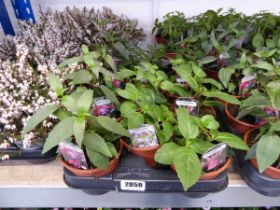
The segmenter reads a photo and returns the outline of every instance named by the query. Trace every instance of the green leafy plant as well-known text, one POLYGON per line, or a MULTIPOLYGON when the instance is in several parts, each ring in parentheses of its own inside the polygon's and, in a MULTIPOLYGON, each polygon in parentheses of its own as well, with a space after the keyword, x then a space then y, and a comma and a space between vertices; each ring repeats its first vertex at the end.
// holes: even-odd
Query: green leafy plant
POLYGON ((48 151, 63 141, 71 141, 76 143, 80 147, 85 150, 88 157, 93 166, 104 169, 108 167, 109 159, 113 157, 118 158, 118 154, 114 144, 114 142, 120 138, 120 136, 129 136, 128 132, 114 119, 103 116, 94 117, 91 112, 91 108, 93 100, 93 90, 81 86, 77 88, 69 94, 65 94, 70 90, 67 90, 56 76, 51 74, 48 79, 51 88, 59 98, 59 104, 55 104, 47 105, 35 113, 28 122, 24 129, 23 133, 26 134, 40 124, 45 119, 54 115, 58 120, 57 124, 49 133, 43 148, 43 153, 48 151))
POLYGON ((265 92, 255 91, 254 90, 253 94, 241 103, 240 111, 238 115, 238 118, 248 115, 252 115, 257 117, 265 123, 260 129, 258 134, 253 137, 249 141, 251 149, 247 156, 248 159, 256 157, 259 168, 259 171, 262 172, 267 168, 271 166, 275 166, 276 167, 279 163, 280 140, 279 133, 280 118, 279 114, 280 106, 279 100, 280 94, 280 80, 269 82, 266 86, 265 92))
POLYGON ((157 135, 159 139, 160 144, 163 144, 169 141, 170 138, 173 134, 172 124, 174 124, 175 120, 173 114, 165 104, 161 103, 157 103, 158 101, 155 94, 153 90, 148 88, 144 86, 136 86, 127 82, 125 90, 116 89, 116 93, 122 98, 127 99, 120 105, 120 110, 123 121, 122 120, 123 125, 129 129, 137 128, 144 124, 150 124, 154 126, 156 130, 157 135))
POLYGON ((215 105, 216 103, 210 99, 213 98, 217 98, 228 102, 234 104, 239 104, 239 100, 232 96, 222 91, 223 89, 222 85, 217 81, 213 79, 207 77, 204 71, 193 61, 175 60, 173 62, 173 70, 184 80, 185 80, 190 89, 191 89, 193 97, 197 100, 203 105, 215 105))
POLYGON ((155 160, 161 164, 174 165, 178 176, 183 186, 185 191, 190 187, 196 183, 203 172, 202 171, 199 156, 205 152, 208 149, 217 143, 222 142, 227 143, 229 147, 244 150, 248 149, 248 146, 238 137, 230 133, 224 132, 219 132, 219 123, 210 115, 206 115, 200 118, 189 114, 186 109, 181 107, 176 110, 177 120, 177 126, 174 126, 175 130, 175 134, 172 138, 173 142, 166 143, 158 150, 155 156, 155 160))

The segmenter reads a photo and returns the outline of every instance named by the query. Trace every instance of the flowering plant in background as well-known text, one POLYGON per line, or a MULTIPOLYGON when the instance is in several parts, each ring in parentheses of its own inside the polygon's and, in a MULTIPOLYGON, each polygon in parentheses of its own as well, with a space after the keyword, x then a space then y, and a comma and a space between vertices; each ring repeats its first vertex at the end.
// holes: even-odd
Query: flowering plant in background
POLYGON ((28 49, 22 44, 16 45, 17 49, 17 61, 5 60, 7 61, 0 60, 0 123, 3 127, 1 133, 6 135, 0 140, 0 148, 5 149, 9 148, 14 141, 23 140, 23 148, 27 148, 37 141, 42 142, 48 130, 53 127, 56 118, 53 118, 46 120, 42 123, 42 128, 35 130, 24 136, 21 136, 21 132, 30 116, 46 104, 55 104, 57 101, 55 94, 50 90, 47 84, 47 76, 50 72, 55 74, 61 78, 66 74, 70 73, 80 68, 80 66, 76 64, 70 65, 62 71, 55 65, 50 66, 44 65, 38 65, 37 69, 36 69, 30 65, 27 58, 28 54, 28 49))
POLYGON ((111 9, 107 8, 100 10, 89 9, 85 8, 81 9, 68 7, 63 11, 57 11, 53 12, 49 9, 44 12, 41 11, 38 23, 34 24, 27 22, 20 22, 21 32, 20 34, 14 37, 7 37, 6 39, 0 47, 0 59, 16 59, 17 49, 16 45, 23 45, 28 50, 27 57, 32 66, 42 65, 45 64, 49 66, 60 63, 66 58, 72 57, 81 54, 80 47, 84 44, 89 46, 98 45, 109 45, 111 48, 115 42, 121 42, 126 48, 139 44, 139 42, 143 40, 145 36, 142 29, 137 27, 138 23, 137 20, 132 20, 123 15, 119 16, 114 14, 111 9))

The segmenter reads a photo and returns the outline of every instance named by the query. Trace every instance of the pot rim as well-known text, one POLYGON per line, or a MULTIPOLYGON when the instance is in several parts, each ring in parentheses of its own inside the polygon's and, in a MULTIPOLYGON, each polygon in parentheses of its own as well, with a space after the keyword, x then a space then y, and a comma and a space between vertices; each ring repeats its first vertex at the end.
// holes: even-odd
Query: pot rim
MULTIPOLYGON (((253 128, 255 129, 251 129, 247 131, 244 135, 243 139, 246 144, 248 144, 248 141, 251 133, 256 130, 259 130, 259 128, 253 128)), ((270 170, 277 173, 280 173, 280 169, 277 168, 272 166, 270 166, 264 170, 270 170)), ((251 158, 253 159, 249 159, 252 165, 253 165, 258 168, 257 159, 255 158, 251 158)), ((248 152, 247 150, 246 153, 248 152)))
POLYGON ((130 147, 129 144, 127 144, 123 138, 120 138, 120 142, 121 141, 123 145, 126 149, 131 148, 132 150, 144 152, 146 151, 150 151, 160 148, 160 144, 146 147, 133 147, 135 146, 130 147))
POLYGON ((252 129, 256 129, 260 127, 261 126, 263 125, 259 125, 251 124, 247 123, 240 120, 238 120, 229 112, 228 108, 229 104, 230 106, 231 104, 227 102, 225 104, 225 112, 228 118, 229 118, 236 123, 238 123, 251 128, 252 129))
MULTIPOLYGON (((106 169, 93 168, 91 169, 84 169, 86 170, 76 168, 73 166, 69 164, 65 161, 64 160, 62 156, 59 157, 61 158, 59 158, 63 165, 63 166, 69 170, 74 173, 81 174, 93 174, 101 171, 105 171, 109 169, 111 167, 109 167, 106 169)), ((121 140, 120 139, 120 144, 118 152, 118 158, 114 157, 111 161, 110 159, 108 166, 112 165, 116 162, 114 161, 118 161, 120 157, 124 146, 121 140)), ((97 176, 98 178, 98 175, 97 176)))

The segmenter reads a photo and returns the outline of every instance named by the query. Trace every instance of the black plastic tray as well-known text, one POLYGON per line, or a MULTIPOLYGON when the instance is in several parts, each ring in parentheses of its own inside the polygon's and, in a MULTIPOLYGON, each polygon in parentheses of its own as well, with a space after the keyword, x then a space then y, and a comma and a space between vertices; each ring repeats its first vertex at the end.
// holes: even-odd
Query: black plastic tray
POLYGON ((34 164, 38 163, 42 163, 50 161, 55 159, 57 155, 56 152, 57 152, 57 148, 54 148, 47 152, 43 154, 42 153, 42 148, 40 148, 29 150, 22 150, 15 148, 13 149, 1 149, 0 152, 4 154, 9 154, 10 156, 10 160, 25 160, 31 163, 35 163, 34 164))
MULTIPOLYGON (((280 196, 280 180, 271 178, 265 175, 260 173, 248 160, 245 160, 246 153, 242 151, 236 151, 237 161, 239 165, 241 174, 247 185, 257 192, 263 195, 272 197, 276 197, 280 196)), ((221 108, 217 108, 217 115, 221 124, 223 130, 234 133, 242 138, 242 135, 238 133, 232 131, 229 124, 228 123, 225 115, 222 109, 221 108)))
POLYGON ((80 177, 75 175, 67 169, 64 169, 64 180, 67 185, 74 188, 78 188, 83 190, 88 193, 93 194, 101 194, 105 193, 109 191, 127 191, 121 189, 120 184, 121 180, 140 181, 144 181, 146 186, 144 192, 164 192, 185 193, 186 196, 193 197, 202 197, 210 193, 217 192, 222 190, 226 188, 228 184, 228 179, 226 171, 213 180, 202 180, 197 183, 186 192, 184 192, 181 184, 175 172, 169 168, 162 170, 151 168, 147 166, 143 158, 133 155, 125 151, 122 157, 120 164, 118 168, 113 174, 105 176, 100 178, 90 177, 80 177))

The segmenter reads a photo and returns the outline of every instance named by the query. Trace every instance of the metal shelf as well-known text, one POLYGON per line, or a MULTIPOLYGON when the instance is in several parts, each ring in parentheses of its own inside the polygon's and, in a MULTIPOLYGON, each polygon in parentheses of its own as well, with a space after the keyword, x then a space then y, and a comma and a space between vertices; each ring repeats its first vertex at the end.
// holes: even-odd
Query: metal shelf
POLYGON ((266 197, 255 192, 248 187, 236 172, 230 172, 229 177, 229 186, 223 191, 218 193, 210 194, 202 198, 191 198, 179 193, 135 193, 111 192, 101 195, 91 195, 87 194, 81 190, 76 189, 72 189, 66 186, 63 180, 63 169, 58 160, 47 163, 38 165, 33 165, 23 161, 14 161, 2 162, 0 168, 0 207, 117 207, 178 207, 238 207, 261 206, 280 206, 280 197, 266 197))

